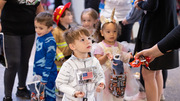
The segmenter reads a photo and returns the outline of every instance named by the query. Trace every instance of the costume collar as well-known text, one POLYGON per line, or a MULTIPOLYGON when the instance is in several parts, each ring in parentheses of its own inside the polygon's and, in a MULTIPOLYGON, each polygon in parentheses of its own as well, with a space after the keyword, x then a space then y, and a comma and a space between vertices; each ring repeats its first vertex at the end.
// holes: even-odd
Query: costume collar
MULTIPOLYGON (((63 25, 59 23, 58 26, 60 28, 64 31, 67 30, 63 25)), ((71 28, 70 24, 68 28, 68 29, 71 28)))
POLYGON ((75 56, 74 56, 73 52, 70 58, 70 59, 77 60, 83 62, 88 61, 92 59, 92 56, 89 57, 84 59, 80 59, 75 56))
POLYGON ((115 45, 110 45, 105 43, 103 39, 102 43, 107 47, 110 47, 115 46, 113 47, 118 47, 118 42, 117 41, 113 44, 115 45))

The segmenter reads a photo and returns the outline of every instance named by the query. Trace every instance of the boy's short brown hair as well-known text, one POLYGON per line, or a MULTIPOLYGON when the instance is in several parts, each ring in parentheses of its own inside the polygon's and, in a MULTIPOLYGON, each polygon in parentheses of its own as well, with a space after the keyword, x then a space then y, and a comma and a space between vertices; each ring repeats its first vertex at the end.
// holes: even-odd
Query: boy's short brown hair
POLYGON ((73 27, 68 30, 68 31, 64 33, 64 38, 66 42, 68 45, 72 43, 74 43, 75 40, 78 40, 81 35, 90 36, 90 35, 89 31, 85 28, 78 26, 77 27, 73 27))
POLYGON ((47 12, 41 12, 35 17, 35 21, 36 21, 42 24, 46 24, 44 25, 48 27, 48 28, 52 26, 53 26, 53 21, 52 14, 51 14, 47 12))

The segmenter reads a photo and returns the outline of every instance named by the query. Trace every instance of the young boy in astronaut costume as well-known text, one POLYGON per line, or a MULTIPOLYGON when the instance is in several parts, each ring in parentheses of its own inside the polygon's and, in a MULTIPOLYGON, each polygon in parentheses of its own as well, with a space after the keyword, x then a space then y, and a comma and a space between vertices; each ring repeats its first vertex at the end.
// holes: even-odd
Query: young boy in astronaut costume
POLYGON ((68 45, 73 52, 72 56, 63 64, 59 73, 56 79, 56 85, 57 89, 58 89, 64 93, 62 101, 95 101, 94 91, 95 92, 102 92, 100 91, 104 89, 105 80, 103 71, 101 66, 99 62, 95 57, 91 56, 90 55, 89 53, 91 50, 92 41, 91 41, 89 32, 84 28, 78 27, 74 28, 72 28, 67 32, 64 33, 64 37, 68 45))

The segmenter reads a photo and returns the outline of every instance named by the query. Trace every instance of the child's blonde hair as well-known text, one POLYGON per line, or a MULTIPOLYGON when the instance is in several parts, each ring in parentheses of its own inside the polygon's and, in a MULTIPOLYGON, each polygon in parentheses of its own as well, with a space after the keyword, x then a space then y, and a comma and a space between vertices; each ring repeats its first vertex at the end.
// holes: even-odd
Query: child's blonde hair
POLYGON ((91 36, 90 35, 89 31, 85 28, 78 26, 77 27, 73 27, 68 30, 68 31, 64 33, 64 38, 66 42, 68 45, 72 43, 74 43, 74 41, 79 39, 79 37, 83 35, 87 36, 91 36))
POLYGON ((46 24, 44 25, 48 27, 48 28, 52 26, 53 26, 53 21, 52 14, 51 14, 47 12, 41 12, 35 17, 35 21, 36 21, 42 24, 46 24))
POLYGON ((82 19, 83 14, 87 14, 93 18, 94 20, 98 20, 96 24, 92 26, 96 29, 95 31, 94 36, 94 37, 97 41, 98 39, 99 41, 98 36, 100 32, 100 26, 101 24, 99 20, 98 21, 99 16, 97 11, 91 8, 86 8, 88 9, 84 9, 81 14, 81 21, 82 19))
POLYGON ((88 9, 84 9, 81 14, 81 21, 82 19, 83 14, 87 14, 93 18, 95 20, 99 19, 98 18, 98 12, 95 10, 91 8, 86 8, 88 9))

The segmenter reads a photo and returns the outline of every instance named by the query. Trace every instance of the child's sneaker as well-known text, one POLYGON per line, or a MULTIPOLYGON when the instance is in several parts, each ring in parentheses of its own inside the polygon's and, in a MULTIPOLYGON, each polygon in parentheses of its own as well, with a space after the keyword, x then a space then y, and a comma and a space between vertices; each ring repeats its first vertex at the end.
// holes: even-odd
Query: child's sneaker
POLYGON ((31 95, 31 101, 38 101, 38 99, 35 93, 32 92, 31 95))
POLYGON ((40 93, 39 97, 39 101, 45 101, 45 92, 44 94, 45 85, 41 84, 39 86, 39 95, 40 93))
POLYGON ((44 91, 40 93, 39 97, 39 101, 45 101, 44 92, 44 91))

